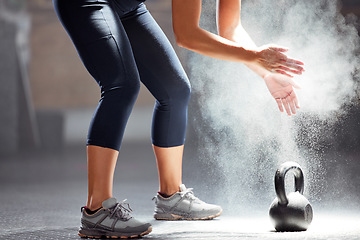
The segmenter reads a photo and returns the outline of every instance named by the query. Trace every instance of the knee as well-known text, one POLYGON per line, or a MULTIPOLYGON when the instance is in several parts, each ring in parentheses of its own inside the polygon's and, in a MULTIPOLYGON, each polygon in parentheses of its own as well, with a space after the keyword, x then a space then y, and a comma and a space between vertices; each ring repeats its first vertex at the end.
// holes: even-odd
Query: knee
POLYGON ((111 98, 115 101, 119 103, 132 103, 136 100, 140 90, 140 83, 136 82, 132 84, 124 86, 124 85, 119 86, 117 85, 103 89, 101 94, 102 98, 106 99, 107 98, 111 98))
POLYGON ((174 84, 168 91, 166 97, 158 102, 164 107, 182 107, 187 106, 190 98, 191 92, 191 87, 188 81, 183 81, 180 83, 174 84))
POLYGON ((191 93, 191 88, 189 83, 187 82, 189 81, 184 81, 183 83, 178 85, 173 89, 172 98, 174 100, 175 100, 186 103, 189 101, 191 93))
POLYGON ((189 82, 187 78, 186 79, 182 79, 182 81, 177 82, 171 89, 170 91, 169 98, 170 103, 173 104, 187 105, 189 101, 191 93, 191 87, 189 82))

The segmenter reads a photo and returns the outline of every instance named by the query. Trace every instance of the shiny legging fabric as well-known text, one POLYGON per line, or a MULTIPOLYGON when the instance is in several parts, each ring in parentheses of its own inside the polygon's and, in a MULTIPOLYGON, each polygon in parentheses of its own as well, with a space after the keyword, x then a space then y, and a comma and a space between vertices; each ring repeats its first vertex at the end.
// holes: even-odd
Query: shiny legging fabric
POLYGON ((58 17, 74 43, 80 57, 88 71, 98 83, 101 89, 101 98, 93 116, 89 130, 87 144, 119 150, 126 124, 138 94, 141 80, 156 99, 155 104, 152 123, 152 141, 155 146, 164 147, 180 146, 184 144, 187 120, 187 107, 190 96, 190 83, 169 41, 146 8, 145 4, 137 0, 52 0, 58 17))

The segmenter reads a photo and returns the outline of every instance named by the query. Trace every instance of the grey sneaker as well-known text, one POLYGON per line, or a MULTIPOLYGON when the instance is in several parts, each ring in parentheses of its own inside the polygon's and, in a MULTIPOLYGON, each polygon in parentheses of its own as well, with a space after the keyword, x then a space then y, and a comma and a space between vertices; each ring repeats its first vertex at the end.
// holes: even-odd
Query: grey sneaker
POLYGON ((148 223, 143 223, 133 218, 130 214, 131 210, 128 204, 124 201, 118 204, 116 198, 109 198, 102 203, 102 207, 96 213, 89 215, 83 207, 82 209, 81 226, 78 234, 80 237, 91 238, 100 238, 104 237, 109 238, 128 238, 139 237, 147 234, 151 232, 153 227, 148 223))
POLYGON ((155 197, 155 209, 154 218, 158 220, 201 220, 212 219, 221 215, 222 211, 221 207, 216 205, 208 204, 195 197, 192 191, 192 188, 186 188, 183 183, 180 187, 180 191, 168 198, 165 198, 158 194, 155 197))

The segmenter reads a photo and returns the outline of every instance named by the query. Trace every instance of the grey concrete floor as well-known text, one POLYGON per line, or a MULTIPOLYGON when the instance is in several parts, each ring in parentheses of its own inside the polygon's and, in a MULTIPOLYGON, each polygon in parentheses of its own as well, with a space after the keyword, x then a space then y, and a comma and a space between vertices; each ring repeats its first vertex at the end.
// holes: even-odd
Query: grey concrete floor
MULTIPOLYGON (((0 239, 80 239, 77 234, 80 218, 80 207, 84 205, 87 191, 86 186, 86 160, 85 148, 81 146, 67 147, 58 153, 46 152, 39 152, 25 153, 9 156, 1 156, 0 167, 0 239)), ((115 177, 114 196, 121 200, 127 198, 134 212, 134 216, 142 220, 152 222, 154 232, 142 238, 147 239, 306 239, 360 239, 360 215, 356 212, 349 211, 345 214, 317 211, 312 224, 307 232, 283 233, 275 233, 266 212, 243 215, 235 215, 231 209, 225 207, 224 214, 217 219, 205 221, 178 221, 174 222, 156 221, 152 218, 154 204, 152 199, 158 188, 155 160, 153 156, 150 142, 124 142, 115 177)), ((184 162, 184 172, 196 172, 194 166, 184 162)), ((195 194, 199 183, 193 182, 189 178, 185 183, 194 188, 195 194)), ((199 191, 201 198, 211 199, 212 194, 199 191)), ((185 155, 190 155, 189 151, 185 155)))

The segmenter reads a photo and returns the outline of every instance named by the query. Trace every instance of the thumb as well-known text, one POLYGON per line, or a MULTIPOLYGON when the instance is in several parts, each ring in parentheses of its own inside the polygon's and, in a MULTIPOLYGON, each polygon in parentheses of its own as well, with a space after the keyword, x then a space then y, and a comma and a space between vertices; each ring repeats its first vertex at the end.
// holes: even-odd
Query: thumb
POLYGON ((297 89, 301 89, 302 88, 300 84, 292 78, 289 78, 288 81, 293 87, 297 89))

